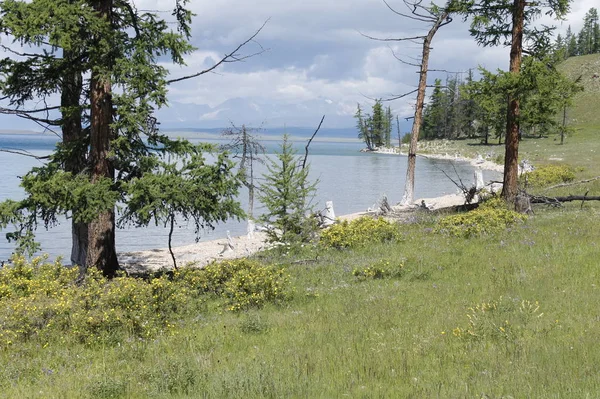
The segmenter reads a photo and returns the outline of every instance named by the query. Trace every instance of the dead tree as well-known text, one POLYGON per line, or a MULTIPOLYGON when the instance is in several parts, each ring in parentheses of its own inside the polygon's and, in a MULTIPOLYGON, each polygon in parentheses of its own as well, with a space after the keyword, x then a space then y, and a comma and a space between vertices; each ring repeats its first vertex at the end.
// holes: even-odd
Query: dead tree
POLYGON ((266 149, 255 134, 260 131, 260 128, 253 128, 242 125, 240 129, 233 124, 230 128, 226 129, 222 132, 222 136, 232 139, 229 143, 222 146, 223 149, 232 152, 234 158, 239 159, 239 169, 242 182, 248 189, 248 215, 251 220, 253 218, 254 200, 255 189, 256 187, 254 180, 254 166, 256 162, 264 164, 263 157, 266 149))
POLYGON ((430 28, 426 34, 411 37, 389 38, 380 38, 364 35, 370 39, 388 42, 416 42, 422 44, 422 51, 420 63, 408 62, 399 57, 394 53, 394 57, 404 64, 419 68, 419 81, 417 89, 386 99, 388 101, 399 99, 417 93, 415 109, 408 155, 408 162, 404 193, 401 204, 406 205, 411 204, 414 200, 414 192, 416 157, 419 136, 422 120, 427 84, 427 74, 429 70, 429 59, 432 41, 438 30, 452 21, 450 3, 443 7, 439 7, 433 4, 423 5, 423 0, 402 0, 409 12, 401 12, 393 8, 384 0, 387 7, 396 14, 402 17, 427 24, 430 28))

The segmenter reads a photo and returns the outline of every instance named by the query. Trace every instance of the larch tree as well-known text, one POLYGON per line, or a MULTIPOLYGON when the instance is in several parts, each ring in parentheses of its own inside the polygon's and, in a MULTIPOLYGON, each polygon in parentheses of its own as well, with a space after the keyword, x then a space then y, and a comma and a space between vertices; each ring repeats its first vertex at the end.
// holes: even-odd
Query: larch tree
POLYGON ((396 100, 417 93, 414 115, 408 154, 408 163, 403 197, 401 201, 403 205, 411 204, 414 200, 414 194, 416 159, 419 135, 421 129, 427 84, 427 75, 429 71, 429 60, 432 42, 439 29, 452 21, 451 14, 453 10, 453 2, 449 2, 443 7, 430 3, 423 4, 423 0, 402 0, 409 11, 403 13, 392 7, 384 0, 387 7, 395 14, 405 18, 425 23, 429 27, 427 33, 410 37, 390 38, 380 38, 362 34, 369 39, 387 42, 421 42, 422 46, 420 64, 408 62, 393 54, 400 62, 419 68, 419 80, 417 89, 403 94, 390 97, 388 101, 396 100))
MULTIPOLYGON (((18 225, 18 232, 10 233, 12 238, 29 237, 40 221, 47 226, 57 223, 58 216, 65 215, 72 219, 73 242, 72 261, 80 266, 81 275, 85 274, 88 267, 96 267, 109 277, 119 269, 115 246, 116 203, 121 202, 122 213, 134 221, 144 209, 129 201, 136 193, 129 191, 138 187, 129 183, 150 174, 168 170, 161 162, 171 156, 185 157, 197 150, 185 141, 173 140, 160 133, 154 111, 167 104, 168 85, 202 75, 227 62, 235 62, 248 57, 238 54, 240 48, 252 41, 261 29, 209 69, 168 81, 168 70, 158 62, 160 57, 170 57, 174 64, 185 65, 184 57, 195 49, 188 43, 192 14, 185 7, 188 0, 175 0, 173 15, 177 31, 172 30, 170 23, 153 12, 139 12, 131 1, 95 0, 36 0, 28 1, 0 0, 0 34, 16 48, 2 46, 14 56, 0 60, 0 97, 6 104, 0 111, 32 120, 43 125, 59 126, 62 130, 62 140, 46 165, 32 170, 21 181, 27 197, 20 202, 10 201, 0 205, 0 228, 4 229, 10 224, 18 225), (30 108, 26 107, 33 101, 44 104, 55 102, 58 96, 61 104, 30 108)), ((200 205, 208 212, 216 210, 213 196, 200 205)), ((219 185, 234 177, 230 174, 221 173, 213 181, 219 185)), ((233 194, 235 183, 225 195, 233 194)), ((239 213, 233 209, 231 217, 239 213)))
MULTIPOLYGON (((524 49, 529 54, 537 56, 550 51, 550 34, 553 28, 545 26, 538 26, 533 23, 537 18, 545 14, 561 18, 568 12, 570 0, 548 0, 536 2, 529 2, 525 0, 458 0, 455 4, 466 17, 472 17, 470 32, 480 46, 495 46, 502 45, 510 48, 510 55, 509 72, 516 77, 520 72, 524 49)), ((519 98, 511 94, 508 99, 508 108, 506 122, 505 159, 502 196, 507 202, 512 203, 516 200, 518 188, 518 161, 520 116, 521 112, 519 98)))

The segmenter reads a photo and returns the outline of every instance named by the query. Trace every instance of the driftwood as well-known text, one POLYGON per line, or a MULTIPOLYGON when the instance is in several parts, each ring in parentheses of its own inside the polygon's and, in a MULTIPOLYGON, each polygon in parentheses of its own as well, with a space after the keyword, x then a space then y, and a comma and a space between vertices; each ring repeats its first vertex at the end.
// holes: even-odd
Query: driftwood
POLYGON ((600 176, 598 176, 593 178, 579 181, 575 182, 563 183, 548 187, 545 188, 545 190, 548 190, 561 187, 571 186, 576 185, 583 184, 595 181, 600 179, 600 176))
POLYGON ((580 201, 584 202, 585 201, 600 201, 600 196, 575 195, 564 196, 552 197, 542 196, 538 196, 530 195, 530 203, 547 204, 557 206, 564 202, 580 201))

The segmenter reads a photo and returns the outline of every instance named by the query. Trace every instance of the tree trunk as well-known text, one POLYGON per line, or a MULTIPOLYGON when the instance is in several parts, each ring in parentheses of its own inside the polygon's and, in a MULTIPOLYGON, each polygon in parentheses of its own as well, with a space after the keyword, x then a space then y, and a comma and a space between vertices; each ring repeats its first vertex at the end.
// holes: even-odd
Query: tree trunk
MULTIPOLYGON (((110 77, 97 70, 93 70, 90 85, 90 102, 91 112, 90 117, 91 121, 90 126, 90 155, 91 177, 92 184, 104 178, 113 180, 115 175, 114 167, 109 159, 110 145, 112 134, 111 130, 112 116, 111 86, 110 77)), ((115 214, 113 208, 99 214, 96 220, 89 224, 88 237, 88 250, 86 264, 82 271, 86 272, 88 267, 97 267, 106 277, 113 277, 119 268, 115 247, 115 214)), ((112 0, 103 0, 94 4, 102 18, 111 18, 112 0)), ((105 70, 110 70, 110 65, 98 65, 105 70)), ((110 62, 109 58, 101 57, 101 62, 110 62)))
POLYGON ((567 114, 567 109, 566 104, 563 108, 563 112, 562 125, 560 136, 560 144, 563 145, 564 143, 565 132, 566 128, 567 114))
POLYGON ((426 91, 429 55, 431 50, 430 46, 434 36, 440 26, 448 17, 448 13, 444 12, 438 18, 429 31, 423 42, 422 55, 420 73, 415 111, 411 133, 411 138, 409 148, 407 170, 403 197, 401 201, 401 205, 410 205, 414 200, 415 168, 416 168, 416 155, 418 143, 418 139, 422 122, 423 110, 426 91))
MULTIPOLYGON (((510 95, 508 102, 507 123, 505 145, 505 158, 502 196, 508 203, 515 203, 518 187, 518 159, 519 137, 519 127, 520 105, 518 96, 510 95)), ((522 54, 524 15, 526 0, 514 0, 513 18, 512 25, 512 40, 510 56, 510 72, 514 75, 520 74, 522 54)))
MULTIPOLYGON (((65 72, 63 79, 61 91, 62 135, 62 140, 65 146, 74 145, 83 138, 82 119, 81 115, 80 100, 82 92, 82 73, 76 68, 65 72)), ((87 223, 83 223, 72 220, 71 224, 72 234, 72 248, 70 260, 72 265, 84 265, 87 257, 88 229, 87 223)), ((71 151, 69 159, 66 160, 64 166, 66 171, 76 175, 84 171, 86 160, 84 151, 71 151)), ((76 62, 73 58, 73 54, 68 51, 63 51, 63 59, 72 62, 76 62)))

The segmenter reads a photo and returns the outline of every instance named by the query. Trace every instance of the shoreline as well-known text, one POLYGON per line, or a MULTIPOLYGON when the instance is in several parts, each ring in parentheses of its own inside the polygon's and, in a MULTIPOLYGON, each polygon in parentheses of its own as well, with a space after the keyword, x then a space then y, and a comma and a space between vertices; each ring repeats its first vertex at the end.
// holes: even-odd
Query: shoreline
MULTIPOLYGON (((443 154, 427 153, 417 153, 417 157, 462 162, 468 163, 472 166, 487 170, 494 171, 502 173, 504 170, 504 166, 496 163, 484 158, 480 155, 476 158, 465 157, 459 154, 451 155, 447 153, 443 154)), ((373 150, 371 151, 364 149, 360 152, 372 153, 382 155, 400 155, 405 156, 409 155, 397 147, 388 148, 373 150)))
MULTIPOLYGON (((265 232, 255 232, 252 237, 246 235, 231 237, 231 241, 226 238, 205 241, 172 248, 179 267, 185 267, 192 263, 194 267, 203 267, 214 261, 243 258, 269 248, 265 232), (229 243, 233 245, 233 249, 229 249, 229 243)), ((174 267, 168 248, 158 248, 149 250, 118 253, 119 262, 122 268, 130 274, 138 275, 156 272, 163 269, 170 270, 174 267)), ((419 209, 423 200, 430 209, 438 209, 464 204, 464 196, 460 194, 450 194, 432 198, 420 198, 414 201, 412 205, 393 205, 391 213, 397 216, 402 213, 409 214, 419 209)), ((350 221, 365 216, 372 216, 377 215, 377 211, 363 211, 339 216, 335 219, 350 221)))
MULTIPOLYGON (((252 237, 246 235, 231 237, 231 241, 226 238, 205 241, 172 248, 179 267, 193 263, 195 267, 203 267, 213 261, 242 258, 266 249, 270 246, 266 241, 266 234, 262 232, 255 232, 252 237), (228 248, 230 242, 234 249, 228 248)), ((173 265, 171 256, 168 248, 159 248, 149 250, 118 253, 120 265, 129 273, 138 274, 153 272, 163 269, 172 269, 173 265)), ((437 197, 416 199, 411 205, 393 205, 391 212, 397 215, 404 213, 408 214, 422 207, 423 202, 428 209, 440 209, 464 204, 464 196, 460 194, 449 194, 437 197)), ((468 163, 475 168, 503 172, 503 166, 494 163, 481 157, 475 158, 466 158, 457 154, 453 156, 448 154, 417 154, 421 157, 444 160, 452 160, 468 163)), ((378 211, 366 211, 337 216, 338 220, 353 220, 363 216, 375 215, 378 211)), ((399 147, 394 147, 393 152, 389 149, 383 151, 377 150, 368 152, 390 155, 407 155, 401 152, 396 152, 399 147)))

